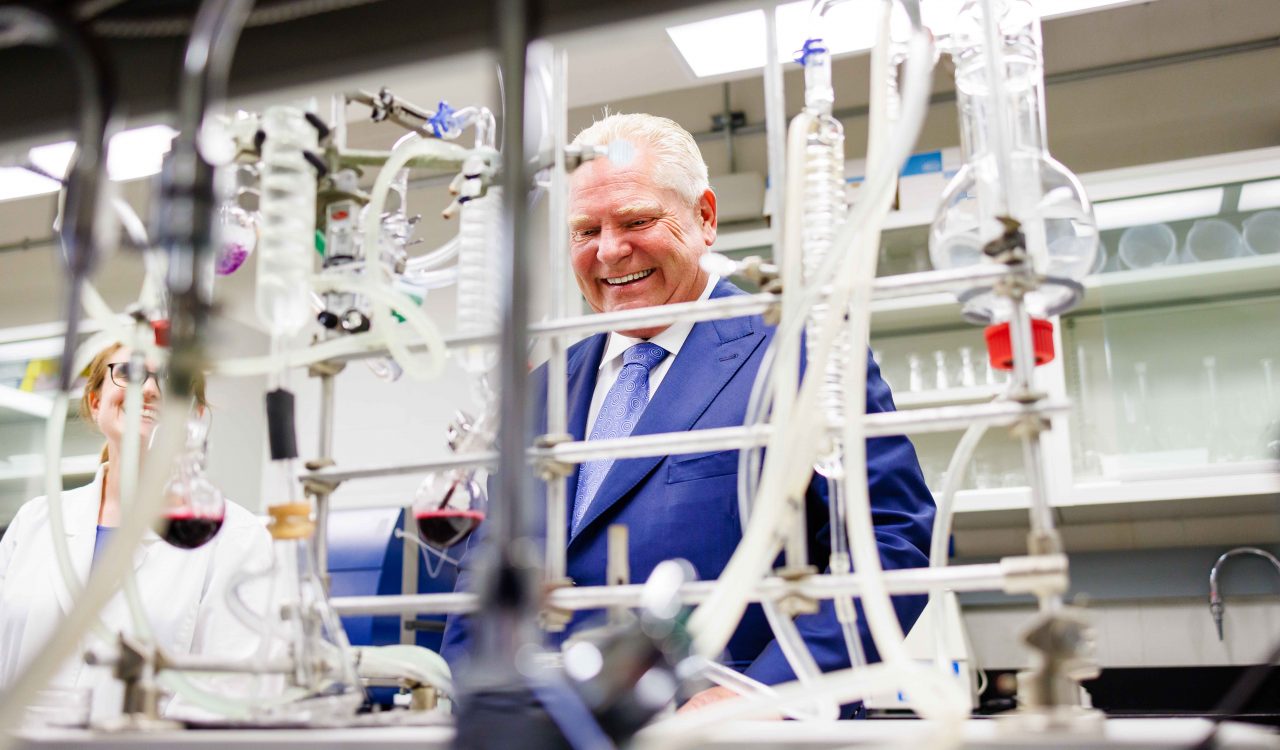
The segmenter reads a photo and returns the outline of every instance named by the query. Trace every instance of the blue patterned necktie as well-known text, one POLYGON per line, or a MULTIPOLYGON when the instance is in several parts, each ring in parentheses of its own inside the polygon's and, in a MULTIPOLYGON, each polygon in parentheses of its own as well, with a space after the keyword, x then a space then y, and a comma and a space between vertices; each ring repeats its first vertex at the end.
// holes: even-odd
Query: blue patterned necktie
MULTIPOLYGON (((625 437, 631 433, 649 401, 649 372, 669 353, 660 346, 647 342, 641 342, 630 347, 623 353, 623 366, 616 381, 606 395, 589 438, 593 441, 625 437)), ((576 533, 589 506, 613 463, 613 459, 600 459, 584 462, 581 467, 573 509, 572 531, 576 533)))

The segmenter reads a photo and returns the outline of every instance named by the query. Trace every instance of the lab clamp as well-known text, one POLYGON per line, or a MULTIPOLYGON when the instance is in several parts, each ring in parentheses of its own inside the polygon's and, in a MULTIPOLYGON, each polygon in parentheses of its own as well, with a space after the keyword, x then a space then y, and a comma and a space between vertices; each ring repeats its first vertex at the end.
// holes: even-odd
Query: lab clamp
MULTIPOLYGON (((511 677, 537 610, 553 628, 575 610, 606 608, 617 614, 612 626, 574 639, 561 670, 539 673, 516 688, 537 696, 559 731, 583 718, 613 740, 631 736, 665 704, 707 675, 761 702, 820 716, 837 703, 865 698, 865 686, 851 678, 860 661, 853 596, 860 596, 893 685, 914 684, 908 692, 924 717, 956 722, 968 714, 968 698, 943 676, 909 664, 890 624, 889 594, 992 590, 1036 594, 1042 611, 1024 636, 1037 661, 1019 680, 1022 706, 1013 723, 1034 729, 1096 727, 1098 716, 1080 706, 1078 680, 1091 673, 1091 630, 1080 613, 1062 604, 1067 568, 1048 503, 1040 435, 1066 407, 1035 389, 1034 365, 1052 355, 1047 319, 1079 300, 1078 267, 1090 268, 1097 245, 1092 212, 1077 180, 1044 150, 1043 74, 1038 17, 1027 0, 969 0, 946 47, 955 60, 966 164, 947 191, 929 240, 936 271, 878 280, 874 275, 879 232, 898 171, 923 121, 935 52, 914 0, 887 1, 873 61, 871 164, 860 200, 850 207, 842 196, 843 135, 831 112, 830 55, 819 39, 827 2, 814 3, 812 38, 805 48, 806 108, 792 124, 792 148, 782 146, 780 86, 767 86, 772 164, 786 166, 775 263, 710 258, 721 270, 767 281, 763 294, 580 317, 565 313, 567 173, 591 159, 630 160, 630 144, 569 146, 565 129, 565 56, 535 65, 553 126, 526 160, 523 139, 525 101, 510 84, 504 95, 504 152, 497 153, 494 117, 482 108, 425 110, 386 91, 335 96, 331 123, 300 107, 279 106, 224 121, 224 155, 197 141, 224 86, 235 39, 251 5, 243 0, 205 0, 190 48, 213 53, 187 56, 179 138, 165 172, 160 240, 166 251, 162 298, 180 378, 209 367, 201 341, 211 308, 213 270, 232 272, 257 248, 259 313, 273 337, 268 361, 211 363, 216 373, 269 375, 268 413, 281 502, 271 506, 278 574, 289 586, 278 613, 244 618, 289 648, 242 672, 274 672, 294 688, 277 713, 312 720, 354 713, 357 677, 420 674, 414 687, 452 691, 452 683, 405 653, 390 657, 350 649, 336 614, 471 612, 496 646, 488 658, 511 677), (565 349, 570 336, 629 326, 705 320, 763 313, 779 324, 779 359, 763 405, 743 427, 592 442, 565 439, 565 349), (742 544, 719 581, 693 582, 677 569, 659 567, 646 585, 571 587, 565 583, 565 467, 607 455, 628 457, 732 449, 755 464, 742 544), (1007 426, 1021 442, 1031 488, 1030 556, 990 565, 949 567, 935 547, 929 571, 880 571, 866 503, 865 467, 856 452, 868 436, 1007 426), (454 544, 484 519, 476 471, 498 464, 503 485, 489 514, 500 558, 481 594, 386 597, 377 602, 329 600, 323 580, 328 497, 342 482, 395 474, 436 474, 416 515, 428 543, 454 544), (1010 391, 992 403, 867 416, 855 378, 862 377, 870 301, 938 291, 958 292, 967 317, 991 324, 992 364, 1014 372, 1010 391), (446 350, 476 379, 482 415, 458 420, 451 441, 457 456, 428 464, 339 469, 332 456, 334 377, 349 360, 366 359, 387 378, 438 376, 446 350), (713 664, 749 601, 765 604, 780 640, 794 640, 793 617, 823 598, 836 599, 855 669, 825 676, 797 667, 801 686, 789 691, 747 684, 713 664), (529 326, 515 239, 528 233, 524 197, 539 169, 550 175, 552 314, 549 322, 529 326), (415 221, 405 208, 409 167, 451 171, 461 230, 457 242, 416 258, 407 253, 415 221), (832 504, 833 562, 829 575, 807 569, 802 517, 787 500, 787 487, 815 469, 850 497, 832 504), (297 497, 299 470, 287 369, 304 366, 322 381, 319 449, 300 476, 310 502, 297 497), (522 442, 526 339, 532 334, 550 343, 548 433, 531 448, 522 442), (530 460, 547 482, 547 536, 540 576, 553 585, 537 590, 519 477, 530 460), (393 122, 411 131, 388 153, 346 148, 347 104, 367 104, 373 120, 393 122), (425 289, 457 283, 460 330, 447 341, 417 305, 425 289), (890 42, 889 17, 899 5, 912 24, 908 42, 890 42), (803 332, 811 369, 803 382, 785 364, 798 360, 803 332), (323 332, 305 347, 294 341, 314 320, 323 332), (220 197, 212 191, 217 171, 236 175, 220 197), (453 142, 467 126, 476 130, 472 149, 453 142), (360 186, 365 167, 380 168, 371 190, 360 186), (767 567, 781 549, 789 565, 776 573, 767 567), (260 227, 247 211, 255 197, 260 227)), ((125 643, 117 662, 134 716, 154 716, 153 674, 217 668, 125 643)), ((524 80, 528 31, 517 8, 502 14, 504 70, 511 80, 524 80)), ((956 471, 940 505, 938 535, 945 550, 956 471)), ((119 578, 128 562, 121 555, 104 565, 103 579, 119 578)), ((674 719, 665 731, 697 729, 697 718, 674 719)), ((34 670, 13 695, 40 682, 34 670)), ((781 77, 776 48, 767 75, 781 77)))

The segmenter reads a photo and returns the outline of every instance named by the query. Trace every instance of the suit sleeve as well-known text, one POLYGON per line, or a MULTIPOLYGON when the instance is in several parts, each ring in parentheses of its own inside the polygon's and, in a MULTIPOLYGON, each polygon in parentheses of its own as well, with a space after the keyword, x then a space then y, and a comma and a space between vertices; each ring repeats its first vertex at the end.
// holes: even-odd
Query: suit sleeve
MULTIPOLYGON (((913 445, 903 436, 869 438, 867 448, 867 471, 874 530, 883 567, 887 570, 927 566, 935 509, 932 496, 924 481, 913 445)), ((823 600, 818 613, 796 617, 796 625, 823 672, 848 667, 850 663, 841 628, 831 600, 823 600)), ((816 476, 809 489, 809 528, 818 530, 810 535, 810 544, 815 558, 824 559, 829 555, 829 526, 826 506, 827 488, 824 478, 816 476)), ((746 670, 746 674, 767 684, 776 684, 796 679, 777 642, 773 640, 746 670)), ((867 382, 867 409, 869 413, 892 411, 894 407, 889 387, 880 376, 878 365, 869 356, 867 382)), ((892 603, 904 630, 910 630, 928 600, 925 595, 895 596, 892 603)), ((859 631, 865 653, 870 661, 878 661, 879 657, 859 605, 859 631)))

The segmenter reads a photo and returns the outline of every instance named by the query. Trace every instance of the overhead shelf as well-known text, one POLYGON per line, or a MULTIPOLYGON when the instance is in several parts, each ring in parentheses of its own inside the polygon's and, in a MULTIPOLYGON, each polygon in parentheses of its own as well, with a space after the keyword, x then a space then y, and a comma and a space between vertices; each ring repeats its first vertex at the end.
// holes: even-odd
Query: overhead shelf
MULTIPOLYGON (((16 464, 10 462, 0 463, 0 482, 26 481, 44 476, 45 468, 42 461, 32 461, 16 464)), ((72 477, 91 476, 96 472, 100 461, 100 454, 88 454, 84 455, 68 456, 62 459, 62 474, 64 478, 72 477)))
POLYGON ((1116 272, 1090 277, 1085 280, 1086 294, 1083 303, 1070 314, 1096 312, 1101 310, 1181 301, 1200 300, 1264 292, 1280 292, 1280 254, 1274 254, 1116 272))

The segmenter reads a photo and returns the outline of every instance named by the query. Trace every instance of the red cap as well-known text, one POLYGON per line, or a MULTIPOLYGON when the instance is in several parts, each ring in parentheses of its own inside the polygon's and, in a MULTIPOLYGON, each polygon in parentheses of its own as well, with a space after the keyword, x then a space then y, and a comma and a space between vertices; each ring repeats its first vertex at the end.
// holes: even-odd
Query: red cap
POLYGON ((151 326, 153 329, 155 345, 162 347, 169 346, 170 321, 167 319, 156 319, 151 321, 151 326))
MULTIPOLYGON (((1013 357, 1009 322, 987 326, 985 333, 991 365, 996 369, 1005 370, 1013 370, 1013 357)), ((1050 321, 1041 319, 1032 319, 1031 324, 1035 364, 1039 366, 1051 361, 1055 354, 1053 338, 1053 325, 1050 321)))

